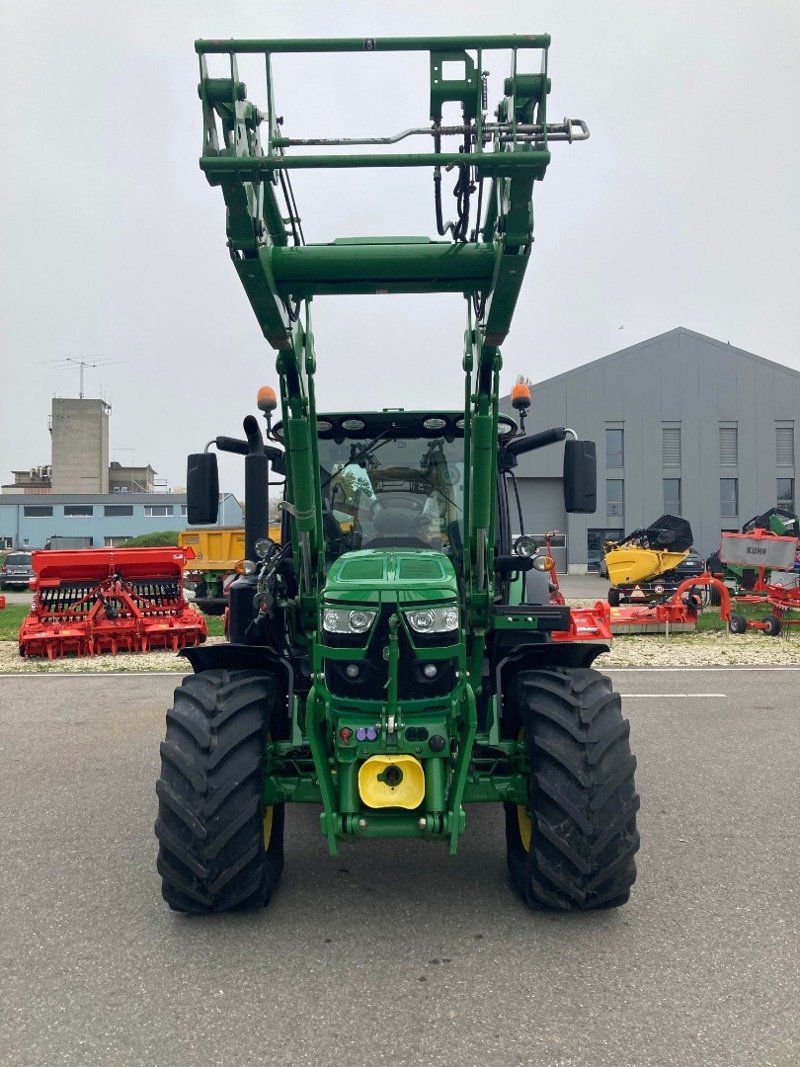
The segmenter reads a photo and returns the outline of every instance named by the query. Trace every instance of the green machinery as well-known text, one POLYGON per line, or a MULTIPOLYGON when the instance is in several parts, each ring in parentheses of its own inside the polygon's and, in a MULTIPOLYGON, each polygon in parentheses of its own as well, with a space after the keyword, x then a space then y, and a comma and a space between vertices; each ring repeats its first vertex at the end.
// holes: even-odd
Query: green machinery
MULTIPOLYGON (((549 556, 534 553, 530 537, 511 542, 523 519, 513 477, 518 455, 563 440, 566 510, 595 510, 595 447, 561 426, 527 437, 499 407, 500 348, 508 333, 533 243, 533 187, 547 172, 551 142, 586 139, 584 122, 547 123, 549 36, 533 36, 307 40, 198 41, 204 138, 200 168, 225 199, 229 253, 265 338, 276 351, 282 418, 273 425, 274 393, 259 393, 267 436, 254 416, 244 418, 245 439, 218 437, 210 444, 245 456, 246 558, 230 590, 229 643, 186 651, 194 671, 177 690, 163 745, 157 833, 164 898, 177 911, 216 912, 267 904, 283 866, 284 807, 288 801, 319 805, 321 830, 332 856, 347 843, 370 838, 438 840, 455 853, 472 802, 504 803, 508 861, 513 881, 530 907, 568 910, 615 906, 626 902, 635 874, 637 804, 627 725, 609 681, 590 666, 607 644, 579 639, 568 607, 555 602, 548 587, 549 556), (466 302, 463 405, 456 410, 323 413, 317 409, 310 303, 321 294, 459 293, 466 302), (430 74, 430 124, 378 138, 289 137, 273 98, 272 63, 282 53, 427 52, 430 74), (419 167, 432 169, 437 238, 374 236, 307 244, 292 189, 293 169, 419 167), (265 538, 269 470, 285 479, 281 546, 265 538), (242 56, 260 56, 266 73, 265 107, 252 104, 238 71, 242 56), (485 61, 511 66, 497 110, 487 114, 485 61), (455 182, 455 220, 446 224, 441 190, 444 179, 455 182), (424 151, 398 151, 392 145, 425 140, 424 151), (444 109, 461 117, 445 125, 444 109)), ((218 494, 216 456, 210 446, 188 459, 189 523, 214 521, 218 494)))

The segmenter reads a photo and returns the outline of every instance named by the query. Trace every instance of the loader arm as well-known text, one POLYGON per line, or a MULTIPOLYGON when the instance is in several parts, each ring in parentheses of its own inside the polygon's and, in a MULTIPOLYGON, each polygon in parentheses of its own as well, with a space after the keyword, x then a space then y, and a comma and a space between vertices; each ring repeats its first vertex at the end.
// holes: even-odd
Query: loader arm
POLYGON ((549 141, 586 139, 589 130, 580 120, 546 123, 548 35, 468 37, 197 41, 204 128, 201 165, 209 183, 221 188, 226 205, 228 248, 266 341, 276 350, 284 412, 288 502, 294 518, 292 538, 301 567, 301 601, 305 626, 315 628, 315 596, 320 587, 324 554, 314 392, 314 356, 309 305, 316 294, 455 292, 467 298, 468 316, 463 363, 465 375, 465 530, 464 577, 465 605, 474 632, 473 665, 480 663, 490 612, 494 577, 493 544, 497 467, 500 348, 509 331, 533 241, 533 183, 543 178, 550 159, 549 141), (272 57, 284 53, 406 52, 428 52, 430 76, 430 106, 427 124, 379 138, 293 137, 284 134, 272 87, 272 57), (341 238, 329 243, 307 243, 291 187, 292 169, 432 167, 438 237, 341 238), (237 55, 263 55, 266 87, 264 109, 250 102, 238 72, 237 55), (484 52, 503 51, 510 74, 504 81, 504 94, 491 118, 487 110, 484 52), (449 168, 459 179, 456 222, 445 225, 441 196, 443 168, 449 168), (541 57, 540 74, 518 74, 517 57, 532 52, 541 57), (228 76, 210 78, 206 61, 210 55, 227 57, 228 76), (460 105, 461 123, 443 125, 443 105, 460 105), (424 150, 394 149, 402 141, 422 141, 424 150))

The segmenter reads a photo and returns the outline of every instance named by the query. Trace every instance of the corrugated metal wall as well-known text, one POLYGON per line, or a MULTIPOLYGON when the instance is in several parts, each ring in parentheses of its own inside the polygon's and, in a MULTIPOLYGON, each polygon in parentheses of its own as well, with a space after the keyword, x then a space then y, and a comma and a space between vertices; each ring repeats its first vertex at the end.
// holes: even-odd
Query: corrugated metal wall
MULTIPOLYGON (((568 516, 568 564, 575 570, 587 564, 587 530, 623 525, 627 531, 649 523, 664 511, 664 479, 680 479, 682 514, 691 522, 697 547, 704 555, 716 549, 721 529, 739 527, 744 520, 776 504, 776 478, 794 478, 794 438, 800 419, 800 373, 754 355, 681 327, 535 386, 527 429, 531 433, 555 425, 567 425, 598 444, 598 510, 595 516, 568 516), (605 430, 610 427, 624 430, 624 466, 606 467, 605 430), (735 478, 738 483, 738 514, 721 515, 720 478, 735 478), (624 515, 607 514, 606 479, 624 479, 624 515), (727 442, 726 466, 721 464, 721 429, 736 431, 722 436, 727 442), (735 457, 729 449, 735 435, 735 457), (677 448, 680 466, 674 465, 677 448)), ((564 446, 554 446, 521 459, 517 473, 521 480, 560 477, 564 446)), ((525 492, 533 510, 536 506, 529 490, 525 492)))

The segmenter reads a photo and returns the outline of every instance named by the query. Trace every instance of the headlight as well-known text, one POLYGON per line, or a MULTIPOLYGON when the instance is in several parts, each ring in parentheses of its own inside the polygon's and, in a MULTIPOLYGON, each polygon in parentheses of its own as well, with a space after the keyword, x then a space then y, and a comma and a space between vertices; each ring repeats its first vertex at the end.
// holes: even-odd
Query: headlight
POLYGON ((523 557, 530 557, 534 555, 537 549, 537 542, 532 536, 523 534, 517 538, 513 545, 513 549, 516 554, 523 557))
POLYGON ((323 629, 328 632, 336 633, 357 634, 365 633, 371 626, 377 612, 363 609, 346 609, 326 607, 323 611, 323 629))
POLYGON ((258 539, 255 543, 254 547, 255 553, 259 559, 265 559, 270 553, 275 544, 269 537, 258 539))
POLYGON ((458 609, 455 605, 441 607, 415 609, 404 613, 410 626, 415 632, 423 634, 451 632, 457 629, 459 624, 459 614, 458 609))

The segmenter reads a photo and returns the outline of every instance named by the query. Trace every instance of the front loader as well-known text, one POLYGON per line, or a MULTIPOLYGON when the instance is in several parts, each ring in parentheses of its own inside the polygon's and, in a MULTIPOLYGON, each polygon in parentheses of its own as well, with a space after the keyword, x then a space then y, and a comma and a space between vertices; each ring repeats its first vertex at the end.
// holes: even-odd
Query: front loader
POLYGON ((591 666, 608 645, 577 626, 569 607, 552 599, 548 574, 553 560, 524 535, 511 542, 523 519, 513 475, 520 454, 563 442, 565 503, 568 511, 595 511, 595 448, 563 427, 526 437, 499 408, 500 347, 508 334, 533 242, 533 184, 545 176, 552 142, 586 139, 589 131, 581 121, 547 122, 548 36, 197 41, 204 132, 201 168, 225 198, 229 252, 265 338, 276 351, 281 412, 275 423, 269 389, 259 394, 266 425, 249 414, 242 438, 218 437, 188 461, 189 524, 215 521, 218 495, 215 449, 243 454, 246 499, 245 556, 230 592, 228 643, 184 651, 194 671, 177 690, 162 748, 157 834, 163 895, 172 909, 206 914, 267 904, 283 868, 284 805, 316 804, 330 855, 371 838, 436 840, 455 854, 471 803, 504 804, 508 861, 513 883, 531 908, 600 909, 625 903, 635 876, 637 797, 628 728, 610 681, 591 666), (310 315, 312 298, 356 293, 459 293, 466 302, 463 405, 443 410, 318 411, 314 385, 316 361, 310 315), (288 137, 273 97, 272 60, 287 53, 426 52, 430 71, 430 123, 379 138, 288 137), (419 167, 432 169, 437 238, 381 236, 307 243, 292 189, 293 169, 419 167), (240 56, 260 56, 266 72, 265 107, 252 104, 237 69, 240 56), (487 114, 485 63, 501 51, 510 69, 497 110, 487 114), (265 537, 269 480, 284 480, 281 545, 265 537), (454 181, 455 219, 447 223, 441 187, 454 181), (421 151, 393 145, 426 141, 421 151), (540 74, 522 73, 540 59, 540 74))

